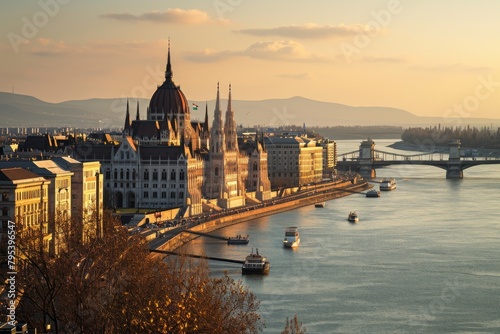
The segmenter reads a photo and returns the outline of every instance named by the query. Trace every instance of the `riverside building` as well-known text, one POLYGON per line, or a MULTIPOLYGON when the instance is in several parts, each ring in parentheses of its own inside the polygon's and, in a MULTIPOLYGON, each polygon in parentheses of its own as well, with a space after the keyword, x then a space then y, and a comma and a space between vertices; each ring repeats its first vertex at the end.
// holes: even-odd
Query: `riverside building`
POLYGON ((51 182, 43 177, 23 168, 17 167, 12 168, 0 168, 1 217, 0 222, 0 258, 5 262, 7 254, 7 246, 9 226, 14 229, 18 237, 25 233, 32 231, 35 233, 41 233, 41 241, 43 245, 43 249, 48 252, 52 238, 52 233, 49 232, 49 195, 49 186, 51 182))
POLYGON ((164 81, 152 95, 147 111, 147 119, 141 121, 138 104, 135 119, 131 120, 129 102, 125 111, 125 122, 120 143, 115 145, 92 141, 81 142, 76 145, 72 156, 81 161, 100 160, 107 205, 114 208, 147 208, 158 210, 173 208, 180 208, 180 215, 187 216, 199 214, 211 208, 230 208, 245 205, 247 197, 263 200, 271 198, 269 178, 267 172, 267 155, 261 142, 255 141, 253 149, 240 152, 236 132, 236 124, 231 102, 231 86, 229 90, 228 107, 223 121, 220 107, 219 86, 217 86, 217 98, 212 127, 210 130, 208 115, 208 105, 205 109, 205 122, 196 122, 191 120, 191 111, 186 97, 178 85, 174 83, 169 47, 164 81))

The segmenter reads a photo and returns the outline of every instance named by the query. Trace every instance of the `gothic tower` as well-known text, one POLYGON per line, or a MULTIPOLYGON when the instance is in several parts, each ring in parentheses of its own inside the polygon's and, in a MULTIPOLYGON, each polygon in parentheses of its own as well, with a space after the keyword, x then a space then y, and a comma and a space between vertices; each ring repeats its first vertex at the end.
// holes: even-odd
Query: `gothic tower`
POLYGON ((236 125, 234 116, 234 112, 232 108, 231 89, 231 85, 229 85, 229 93, 227 111, 226 111, 224 128, 226 143, 226 152, 239 152, 238 147, 237 136, 236 125))
POLYGON ((261 201, 271 199, 271 185, 268 174, 268 166, 267 153, 265 149, 263 138, 263 132, 260 139, 257 131, 255 141, 256 146, 254 150, 249 158, 248 173, 248 182, 249 180, 248 189, 254 190, 257 199, 261 201))
POLYGON ((124 127, 122 135, 123 137, 124 138, 128 136, 131 136, 131 123, 129 109, 129 102, 127 98, 126 113, 126 115, 124 127))
POLYGON ((234 121, 234 115, 231 104, 231 94, 229 94, 228 107, 226 114, 226 119, 225 126, 223 126, 222 113, 220 106, 220 98, 219 85, 217 85, 217 91, 216 104, 214 112, 214 118, 211 131, 210 146, 205 176, 205 197, 217 199, 217 203, 220 207, 229 208, 245 205, 245 190, 240 178, 238 165, 239 155, 236 132, 236 125, 234 121))

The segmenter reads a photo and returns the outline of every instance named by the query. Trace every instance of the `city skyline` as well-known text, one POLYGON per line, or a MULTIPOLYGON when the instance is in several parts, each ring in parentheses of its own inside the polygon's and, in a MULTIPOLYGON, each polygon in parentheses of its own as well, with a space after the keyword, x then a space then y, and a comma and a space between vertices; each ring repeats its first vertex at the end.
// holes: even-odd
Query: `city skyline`
POLYGON ((428 1, 356 1, 348 3, 317 1, 306 2, 221 0, 184 2, 180 1, 138 3, 133 1, 97 1, 42 0, 31 3, 10 2, 3 5, 0 27, 4 38, 0 43, 2 53, 0 91, 31 95, 49 102, 94 98, 138 97, 149 99, 164 76, 168 39, 172 42, 173 81, 180 85, 189 101, 213 100, 216 81, 223 85, 232 84, 240 100, 258 100, 299 96, 322 101, 357 106, 379 106, 401 108, 419 116, 475 118, 499 118, 497 111, 500 101, 500 68, 496 61, 500 51, 493 34, 500 26, 496 17, 500 4, 492 1, 445 1, 438 4, 428 1))

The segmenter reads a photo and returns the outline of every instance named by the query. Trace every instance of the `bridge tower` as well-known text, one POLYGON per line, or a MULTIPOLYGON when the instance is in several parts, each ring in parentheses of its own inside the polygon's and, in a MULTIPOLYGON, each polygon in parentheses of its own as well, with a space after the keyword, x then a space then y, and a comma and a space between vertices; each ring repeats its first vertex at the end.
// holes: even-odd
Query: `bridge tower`
POLYGON ((363 141, 359 147, 359 155, 360 175, 366 178, 376 178, 376 172, 373 166, 373 162, 375 158, 374 153, 375 142, 370 139, 363 141))
POLYGON ((451 141, 450 144, 449 158, 448 160, 446 176, 447 179, 462 179, 463 177, 462 164, 460 160, 460 144, 461 144, 460 140, 456 139, 451 141))

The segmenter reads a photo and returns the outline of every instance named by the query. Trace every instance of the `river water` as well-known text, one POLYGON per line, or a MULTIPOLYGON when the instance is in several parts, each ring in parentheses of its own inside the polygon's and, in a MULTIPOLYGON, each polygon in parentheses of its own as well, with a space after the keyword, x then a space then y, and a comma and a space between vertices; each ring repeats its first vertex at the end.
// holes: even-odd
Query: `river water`
MULTIPOLYGON (((397 178, 397 190, 381 193, 381 198, 367 198, 363 195, 356 194, 326 202, 326 208, 310 206, 230 226, 212 233, 229 237, 237 234, 250 235, 250 243, 246 245, 229 245, 215 239, 200 237, 192 241, 187 247, 190 253, 241 260, 254 248, 271 261, 271 270, 268 276, 241 276, 241 265, 213 261, 209 263, 213 276, 221 275, 225 270, 233 279, 241 280, 261 300, 260 311, 266 322, 264 333, 281 333, 287 319, 297 315, 308 333, 500 333, 500 165, 473 167, 464 171, 464 180, 446 180, 444 170, 428 166, 396 166, 377 170, 377 180, 386 177, 397 178), (282 248, 284 229, 289 226, 298 226, 301 237, 301 246, 294 250, 282 248), (355 225, 347 221, 348 212, 356 210, 361 220, 355 225)), ((358 149, 360 141, 338 141, 338 154, 358 149)), ((386 146, 394 140, 376 140, 376 149, 397 152, 386 146)))

